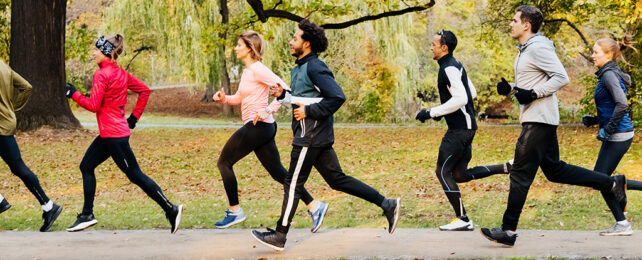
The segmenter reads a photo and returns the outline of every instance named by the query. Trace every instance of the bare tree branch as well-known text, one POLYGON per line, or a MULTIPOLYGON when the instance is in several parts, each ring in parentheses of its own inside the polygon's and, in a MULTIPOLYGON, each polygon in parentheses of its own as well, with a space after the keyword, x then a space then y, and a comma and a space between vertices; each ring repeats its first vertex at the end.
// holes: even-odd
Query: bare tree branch
POLYGON ((584 35, 575 24, 566 19, 553 19, 549 20, 544 20, 544 22, 564 22, 568 24, 571 28, 575 30, 582 40, 587 48, 590 48, 590 44, 584 35))
MULTIPOLYGON (((430 2, 424 5, 420 5, 406 8, 400 10, 388 11, 373 15, 364 16, 356 19, 339 23, 331 23, 319 25, 325 29, 343 29, 363 22, 381 19, 382 18, 401 15, 408 13, 422 11, 430 8, 435 5, 435 0, 430 0, 430 2)), ((275 9, 281 2, 281 1, 272 9, 264 10, 262 0, 246 0, 247 2, 252 8, 261 22, 266 22, 268 18, 272 17, 281 18, 297 22, 301 21, 305 18, 284 10, 279 10, 275 9)))
POLYGON ((431 0, 427 5, 417 6, 407 8, 399 10, 385 12, 375 15, 366 16, 362 17, 352 20, 340 23, 329 23, 320 26, 325 29, 343 29, 363 22, 368 21, 375 20, 387 17, 396 16, 412 12, 416 12, 425 10, 432 7, 435 3, 434 0, 431 0))

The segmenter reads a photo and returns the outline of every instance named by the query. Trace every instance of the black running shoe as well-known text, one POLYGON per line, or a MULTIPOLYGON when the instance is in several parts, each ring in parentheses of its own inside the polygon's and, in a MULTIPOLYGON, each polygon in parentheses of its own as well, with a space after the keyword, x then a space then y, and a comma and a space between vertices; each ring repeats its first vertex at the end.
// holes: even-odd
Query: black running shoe
POLYGON ((60 214, 63 208, 63 207, 58 205, 54 203, 52 209, 46 212, 43 212, 42 217, 44 221, 43 225, 40 229, 41 232, 47 232, 49 229, 53 224, 60 214))
POLYGON ((385 215, 388 221, 389 225, 388 231, 391 234, 395 231, 398 220, 399 219, 401 203, 400 202, 400 198, 395 198, 397 199, 384 199, 383 204, 382 202, 381 208, 384 210, 383 215, 385 215))
POLYGON ((624 175, 617 175, 612 177, 615 183, 612 187, 611 190, 612 193, 615 197, 618 203, 623 211, 626 212, 627 202, 626 190, 627 188, 626 183, 626 179, 624 175))
POLYGON ((93 214, 83 215, 85 214, 79 214, 76 221, 73 225, 66 229, 67 231, 72 232, 81 231, 94 225, 97 223, 97 220, 95 219, 93 214))
POLYGON ((6 199, 2 199, 4 200, 0 201, 0 213, 1 213, 9 209, 11 206, 6 199))
POLYGON ((173 205, 172 209, 170 211, 166 212, 166 217, 169 221, 171 225, 171 230, 169 231, 173 234, 177 231, 181 220, 182 211, 183 209, 183 205, 173 205))
POLYGON ((515 232, 505 231, 501 228, 494 228, 490 229, 486 228, 481 228, 480 230, 481 234, 489 240, 498 243, 510 246, 513 246, 515 242, 518 235, 515 232))
POLYGON ((252 236, 257 240, 263 244, 275 250, 282 251, 284 250, 284 246, 286 241, 286 234, 284 233, 278 232, 272 229, 267 228, 268 232, 261 232, 256 230, 252 230, 252 236))

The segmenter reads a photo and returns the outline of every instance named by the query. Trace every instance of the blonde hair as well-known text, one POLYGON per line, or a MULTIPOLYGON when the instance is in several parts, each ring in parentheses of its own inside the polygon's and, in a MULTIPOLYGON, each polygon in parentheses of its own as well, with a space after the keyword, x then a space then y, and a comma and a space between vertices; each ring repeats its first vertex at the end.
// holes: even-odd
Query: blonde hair
POLYGON ((621 56, 621 52, 626 48, 630 48, 636 51, 638 50, 633 47, 634 43, 631 35, 625 35, 619 42, 611 38, 602 38, 597 40, 595 44, 599 46, 606 54, 610 54, 612 62, 618 58, 618 57, 622 57, 623 61, 628 64, 628 62, 621 56))
POLYGON ((113 60, 117 59, 119 55, 121 55, 124 49, 124 37, 119 34, 115 34, 117 35, 107 38, 107 42, 108 41, 114 45, 114 49, 111 53, 111 57, 109 57, 113 60))
POLYGON ((259 33, 250 30, 242 33, 239 37, 244 43, 251 51, 252 58, 258 61, 262 61, 263 53, 264 55, 265 43, 263 37, 259 33))

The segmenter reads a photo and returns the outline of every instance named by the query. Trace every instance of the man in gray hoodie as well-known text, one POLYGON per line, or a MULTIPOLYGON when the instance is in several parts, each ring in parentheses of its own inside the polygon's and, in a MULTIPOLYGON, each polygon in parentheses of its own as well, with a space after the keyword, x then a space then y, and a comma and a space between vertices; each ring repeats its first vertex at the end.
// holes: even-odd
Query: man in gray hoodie
POLYGON ((554 93, 569 83, 569 78, 555 51, 554 43, 538 32, 543 20, 543 13, 535 7, 525 5, 518 7, 510 25, 512 38, 519 40, 520 44, 517 48, 519 53, 515 61, 515 83, 510 84, 504 79, 497 85, 498 93, 504 95, 513 93, 520 104, 520 120, 522 131, 517 141, 514 158, 514 163, 510 172, 510 189, 507 206, 501 227, 492 229, 482 228, 481 233, 489 240, 511 246, 515 243, 517 237, 516 230, 519 218, 529 189, 540 166, 548 181, 589 187, 613 194, 614 201, 624 208, 626 204, 625 179, 622 175, 610 176, 565 163, 559 159, 559 150, 556 131, 559 123, 558 101, 554 93))

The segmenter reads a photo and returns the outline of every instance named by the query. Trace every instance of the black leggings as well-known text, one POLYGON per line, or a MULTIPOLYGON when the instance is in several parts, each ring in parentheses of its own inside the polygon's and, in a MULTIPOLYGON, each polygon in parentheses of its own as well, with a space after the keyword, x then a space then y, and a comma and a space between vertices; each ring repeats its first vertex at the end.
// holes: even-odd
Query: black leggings
POLYGON ((12 173, 20 178, 28 189, 34 195, 41 205, 45 205, 49 200, 42 188, 36 175, 27 167, 22 159, 18 145, 14 136, 0 136, 0 155, 9 167, 12 173))
POLYGON ((467 169, 469 163, 472 158, 472 142, 475 134, 475 130, 461 129, 449 129, 444 136, 440 145, 436 171, 436 175, 443 188, 445 193, 455 212, 457 217, 465 216, 466 214, 461 198, 461 194, 459 189, 457 183, 467 182, 476 179, 481 179, 496 174, 505 172, 503 164, 486 166, 479 166, 469 169, 467 169))
POLYGON ((111 157, 119 168, 125 173, 131 182, 139 186, 143 191, 166 211, 170 210, 173 206, 163 193, 160 187, 150 178, 141 171, 129 143, 129 137, 117 138, 103 138, 98 136, 89 147, 84 156, 80 165, 80 169, 82 173, 83 179, 84 199, 83 214, 93 214, 93 204, 96 188, 96 181, 94 171, 96 167, 111 157))
MULTIPOLYGON (((600 150, 598 156, 596 163, 594 167, 594 171, 612 175, 620 161, 632 144, 632 139, 620 142, 613 142, 609 141, 603 142, 600 150)), ((621 221, 626 219, 623 213, 615 209, 616 205, 613 200, 611 194, 602 191, 602 194, 617 221, 621 221)), ((633 180, 627 180, 627 189, 634 190, 642 190, 642 182, 633 180)))
MULTIPOLYGON (((254 126, 252 122, 248 122, 239 129, 229 138, 222 151, 217 164, 222 178, 230 206, 234 206, 239 204, 238 193, 238 184, 233 169, 233 165, 253 151, 263 166, 268 172, 274 180, 282 184, 288 172, 283 166, 280 160, 280 156, 274 140, 277 126, 276 123, 270 123, 258 122, 254 126)), ((301 199, 307 205, 315 199, 303 188, 301 199)))

